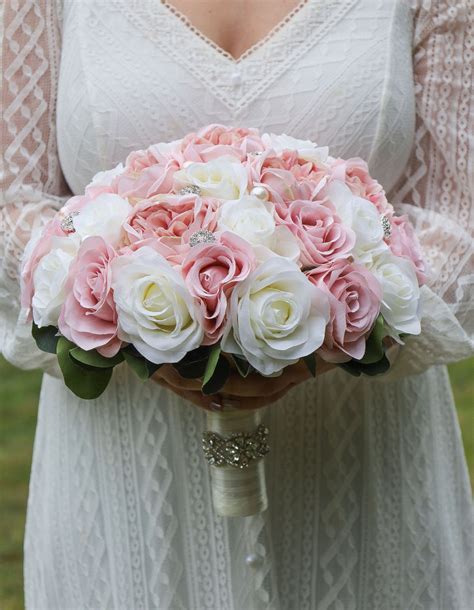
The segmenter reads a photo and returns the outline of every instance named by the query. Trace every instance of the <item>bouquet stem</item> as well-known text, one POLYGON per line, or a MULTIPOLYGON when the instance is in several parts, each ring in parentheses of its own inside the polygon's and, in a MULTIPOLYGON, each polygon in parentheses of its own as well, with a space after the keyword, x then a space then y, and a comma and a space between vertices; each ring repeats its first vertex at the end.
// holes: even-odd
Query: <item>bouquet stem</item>
POLYGON ((267 430, 261 425, 264 409, 256 410, 239 410, 207 413, 207 431, 204 436, 204 449, 210 463, 212 492, 214 508, 219 515, 228 517, 233 516, 246 516, 262 512, 268 507, 263 456, 269 450, 266 441, 267 430))

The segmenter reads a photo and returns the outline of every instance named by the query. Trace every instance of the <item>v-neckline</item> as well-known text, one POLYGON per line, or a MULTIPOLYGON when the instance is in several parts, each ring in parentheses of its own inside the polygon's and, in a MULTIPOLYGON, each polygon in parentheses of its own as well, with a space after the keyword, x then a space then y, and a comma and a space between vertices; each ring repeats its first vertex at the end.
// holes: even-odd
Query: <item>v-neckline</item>
POLYGON ((159 0, 163 8, 205 45, 210 48, 234 66, 241 64, 248 58, 252 56, 259 50, 276 37, 279 32, 281 31, 306 9, 306 7, 310 5, 312 0, 302 0, 278 22, 259 40, 246 49, 240 56, 236 58, 229 52, 224 49, 212 39, 194 26, 189 17, 174 6, 165 0, 159 0))
POLYGON ((280 75, 289 69, 299 57, 310 51, 359 0, 309 0, 300 3, 260 41, 255 44, 236 60, 209 39, 202 36, 196 29, 192 30, 178 14, 161 0, 110 0, 136 27, 140 36, 145 36, 164 53, 167 59, 175 61, 179 69, 192 76, 199 81, 201 88, 209 91, 227 107, 232 115, 236 117, 255 99, 264 93, 265 89, 275 83, 280 75))

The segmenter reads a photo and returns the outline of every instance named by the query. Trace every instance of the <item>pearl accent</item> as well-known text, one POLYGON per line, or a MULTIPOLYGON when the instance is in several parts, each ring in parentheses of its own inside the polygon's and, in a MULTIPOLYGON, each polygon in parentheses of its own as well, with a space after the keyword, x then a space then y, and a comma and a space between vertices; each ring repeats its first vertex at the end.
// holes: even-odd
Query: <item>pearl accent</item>
POLYGON ((252 195, 263 201, 267 201, 269 199, 269 195, 268 191, 265 187, 261 186, 255 186, 251 189, 250 194, 252 195))
POLYGON ((252 568, 256 568, 260 566, 262 562, 260 557, 256 554, 254 553, 250 553, 252 554, 247 555, 245 559, 245 562, 247 566, 252 568))

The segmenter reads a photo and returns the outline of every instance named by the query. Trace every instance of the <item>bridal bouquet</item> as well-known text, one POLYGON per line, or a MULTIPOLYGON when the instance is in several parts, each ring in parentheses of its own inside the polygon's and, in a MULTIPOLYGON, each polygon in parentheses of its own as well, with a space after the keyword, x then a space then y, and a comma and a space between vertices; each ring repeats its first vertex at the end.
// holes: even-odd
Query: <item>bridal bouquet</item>
MULTIPOLYGON (((33 335, 40 349, 56 354, 67 386, 79 397, 91 399, 100 395, 108 385, 114 367, 124 362, 142 379, 147 379, 161 364, 173 364, 183 377, 202 379, 202 392, 213 395, 222 389, 232 368, 245 378, 250 372, 272 377, 303 358, 314 375, 316 354, 356 375, 382 373, 390 366, 385 353, 387 341, 403 342, 403 335, 420 333, 419 288, 424 279, 424 267, 415 235, 406 217, 396 216, 379 183, 371 177, 364 160, 332 158, 325 147, 284 135, 260 134, 258 130, 211 125, 171 143, 161 143, 133 152, 115 168, 95 175, 83 194, 72 197, 27 248, 22 273, 22 303, 31 313, 33 335)), ((208 414, 208 430, 203 437, 204 451, 211 465, 215 506, 222 515, 249 514, 266 508, 262 458, 268 450, 267 430, 260 422, 261 412, 238 410, 208 414)))

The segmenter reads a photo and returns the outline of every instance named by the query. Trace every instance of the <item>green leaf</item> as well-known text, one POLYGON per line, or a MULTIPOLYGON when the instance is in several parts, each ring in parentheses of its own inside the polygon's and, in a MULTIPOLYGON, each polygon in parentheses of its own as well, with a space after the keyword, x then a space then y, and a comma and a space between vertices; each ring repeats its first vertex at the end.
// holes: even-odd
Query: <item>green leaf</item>
POLYGON ((112 368, 123 361, 124 359, 122 352, 118 352, 114 357, 108 358, 101 355, 95 349, 87 351, 77 347, 76 347, 69 352, 72 358, 80 363, 96 368, 112 368))
POLYGON ((33 322, 32 327, 32 335, 39 349, 45 352, 50 353, 56 354, 58 340, 59 340, 58 330, 55 326, 39 327, 33 322))
POLYGON ((369 364, 365 364, 359 361, 355 360, 345 363, 341 363, 339 366, 347 372, 352 375, 357 377, 363 374, 371 376, 375 376, 383 373, 387 371, 390 367, 390 362, 384 354, 383 357, 377 362, 369 364))
POLYGON ((211 349, 209 346, 202 346, 190 352, 180 361, 174 364, 174 366, 181 376, 187 379, 196 379, 201 378, 204 376, 211 349))
POLYGON ((163 364, 156 364, 149 361, 145 358, 131 345, 130 345, 121 351, 126 362, 137 376, 143 381, 145 381, 151 377, 163 364))
POLYGON ((249 374, 255 370, 249 362, 244 358, 235 354, 231 354, 232 359, 240 375, 245 379, 249 374))
POLYGON ((316 357, 315 353, 314 353, 304 357, 303 358, 303 359, 312 377, 316 377, 316 357))
POLYGON ((379 315, 377 319, 370 335, 366 343, 366 349, 363 358, 359 361, 364 364, 372 364, 378 362, 383 358, 385 351, 383 340, 387 333, 385 331, 383 315, 379 315))
POLYGON ((84 399, 94 399, 101 395, 109 383, 112 373, 112 368, 95 368, 88 365, 81 364, 71 357, 70 351, 75 348, 74 344, 63 337, 60 337, 57 344, 57 353, 59 365, 63 374, 64 380, 67 387, 77 396, 84 399))
POLYGON ((221 349, 219 345, 215 345, 211 350, 203 379, 202 390, 203 394, 208 395, 215 394, 222 388, 229 376, 230 372, 230 362, 221 353, 221 349))
POLYGON ((221 352, 221 348, 219 344, 212 347, 205 369, 203 380, 203 386, 208 383, 214 374, 216 367, 220 357, 221 352))

